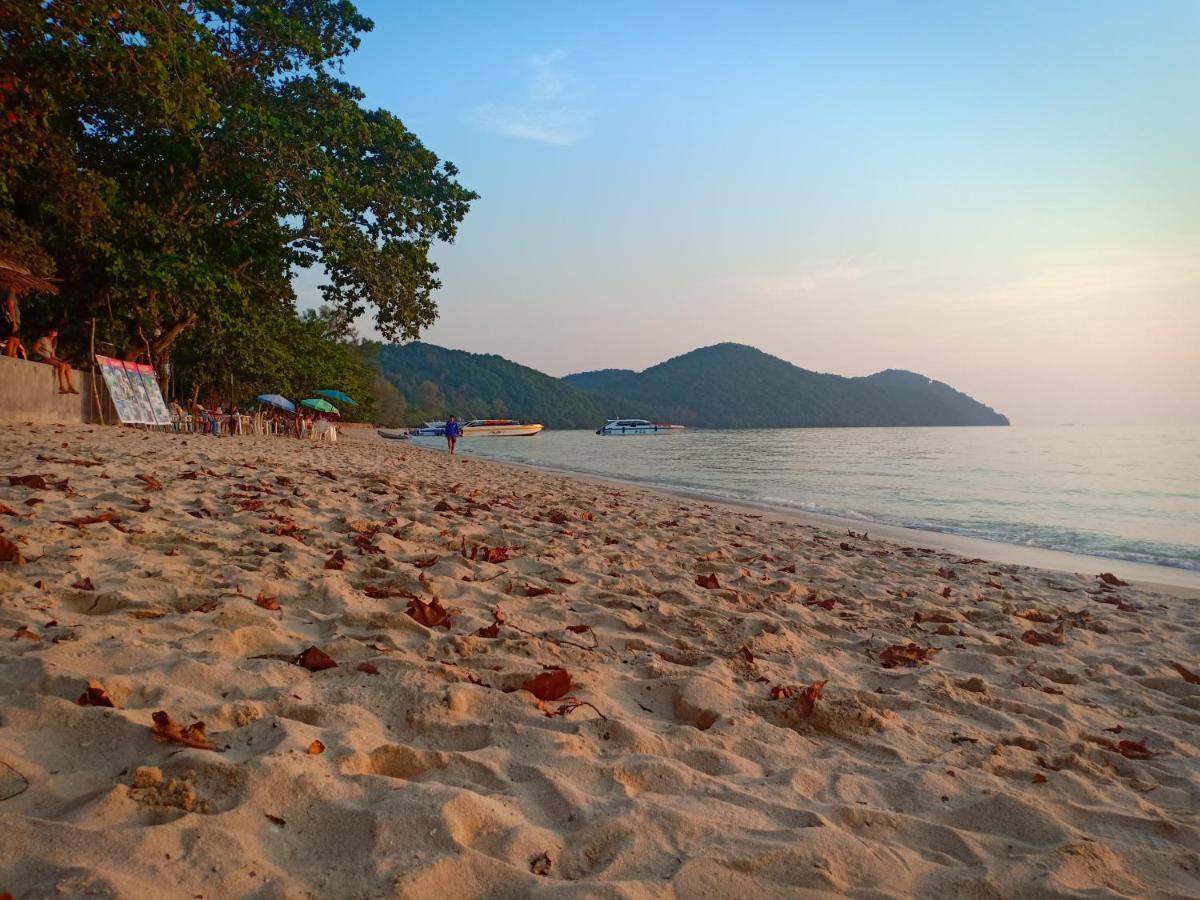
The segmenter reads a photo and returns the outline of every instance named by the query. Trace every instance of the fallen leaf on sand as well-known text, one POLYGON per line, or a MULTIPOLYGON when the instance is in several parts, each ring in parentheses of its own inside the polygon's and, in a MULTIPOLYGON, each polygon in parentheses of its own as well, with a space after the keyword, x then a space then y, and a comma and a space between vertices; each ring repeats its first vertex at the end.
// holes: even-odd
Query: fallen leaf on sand
POLYGON ((0 562, 16 564, 23 564, 25 561, 18 546, 6 537, 0 534, 0 562))
POLYGON ((326 653, 315 646, 310 646, 294 658, 293 664, 312 672, 320 671, 335 667, 339 664, 326 653))
POLYGON ((434 506, 434 511, 439 512, 454 512, 454 507, 445 500, 443 499, 434 506))
POLYGON ((144 474, 138 474, 134 476, 146 485, 147 490, 154 491, 162 490, 163 486, 161 482, 152 475, 144 474))
POLYGON ((817 701, 821 696, 828 680, 823 680, 815 682, 801 690, 795 697, 794 708, 801 718, 807 718, 812 715, 817 701))
POLYGON ((578 584, 578 579, 574 579, 569 577, 561 577, 556 579, 557 583, 565 585, 573 585, 578 584))
POLYGON ((58 520, 56 524, 66 525, 81 528, 87 525, 111 522, 115 519, 115 515, 111 512, 107 512, 94 515, 81 517, 64 520, 58 520))
POLYGON ((39 490, 46 490, 50 488, 44 476, 33 474, 35 475, 12 475, 8 476, 10 486, 24 486, 39 490))
POLYGON ((525 595, 528 597, 536 597, 556 593, 553 589, 545 587, 539 587, 530 585, 525 587, 525 595))
POLYGON ((529 692, 542 701, 551 701, 560 699, 568 694, 572 688, 572 680, 570 674, 563 668, 544 672, 523 683, 522 689, 529 692))
POLYGON ((564 524, 568 521, 568 517, 561 510, 551 509, 547 515, 547 519, 553 524, 560 525, 564 524))
POLYGON ((1200 684, 1200 676, 1189 670, 1179 663, 1173 662, 1170 664, 1189 684, 1200 684))
POLYGON ((176 743, 195 748, 223 752, 206 735, 204 729, 204 723, 199 721, 187 726, 181 726, 173 721, 165 711, 156 711, 153 715, 153 735, 161 741, 176 743))
POLYGON ((318 755, 324 752, 326 748, 324 744, 319 740, 313 740, 306 750, 309 755, 318 755))
POLYGON ((581 634, 591 630, 591 626, 583 624, 579 624, 575 625, 571 625, 565 626, 565 629, 576 634, 581 634))
POLYGON ((498 623, 493 623, 492 625, 479 628, 476 633, 480 637, 492 639, 498 638, 500 627, 498 623))
POLYGON ((1046 783, 1048 780, 1046 776, 1040 773, 1035 773, 1031 780, 1032 784, 1039 784, 1046 783))
POLYGON ((701 574, 696 576, 695 583, 699 586, 708 589, 720 589, 720 584, 717 575, 713 573, 701 574))
POLYGON ((15 511, 3 503, 0 503, 0 515, 15 517, 19 516, 15 511))
POLYGON ((1105 572, 1100 574, 1098 578, 1104 583, 1111 586, 1126 586, 1129 584, 1113 574, 1105 572))
POLYGON ((436 555, 434 556, 423 559, 412 561, 412 565, 418 568, 429 568, 437 564, 439 558, 436 555))
POLYGON ((12 639, 15 640, 41 641, 41 637, 30 630, 26 627, 22 626, 15 631, 12 639))
POLYGON ((548 877, 552 867, 552 860, 547 851, 533 858, 530 863, 530 870, 533 874, 544 877, 548 877))
POLYGON ((356 667, 356 671, 371 675, 379 675, 380 673, 378 668, 372 663, 364 661, 359 663, 356 667))
POLYGON ((1061 646, 1065 645, 1065 635, 1064 626, 1060 623, 1058 627, 1052 632, 1048 633, 1041 632, 1031 629, 1023 633, 1021 639, 1025 642, 1036 646, 1040 645, 1061 646))
POLYGON ((281 817, 273 815, 268 813, 264 813, 264 816, 270 821, 280 827, 286 827, 287 823, 286 820, 281 817))
POLYGON ((339 549, 325 562, 324 567, 327 570, 343 570, 348 560, 344 553, 339 549))
POLYGON ((951 624, 958 621, 953 615, 937 611, 924 613, 918 611, 914 613, 913 620, 914 624, 924 623, 936 623, 951 624))
POLYGON ((456 610, 448 610, 443 607, 438 599, 434 598, 427 603, 418 599, 410 599, 405 613, 419 623, 429 628, 438 627, 450 629, 451 625, 451 617, 456 610))
POLYGON ((818 607, 828 611, 832 611, 836 602, 834 598, 819 599, 811 598, 805 601, 805 606, 810 607, 818 607))
POLYGON ((362 589, 368 597, 379 599, 385 599, 395 597, 401 597, 409 599, 419 599, 416 594, 408 590, 382 587, 368 586, 362 589))
POLYGON ((89 576, 79 580, 72 585, 72 588, 84 591, 94 591, 95 588, 89 576))
POLYGON ((494 564, 510 560, 507 547, 495 547, 488 550, 486 557, 487 562, 494 564))
POLYGON ((1118 753, 1128 759, 1134 759, 1141 760, 1153 758, 1156 754, 1148 749, 1143 741, 1133 741, 1123 740, 1115 743, 1103 741, 1102 746, 1106 749, 1118 753))
POLYGON ((269 597, 260 592, 255 601, 256 605, 266 610, 273 611, 280 611, 281 607, 276 597, 269 597))
POLYGON ((89 679, 85 690, 76 701, 76 705, 113 708, 118 708, 105 689, 99 682, 89 679))
POLYGON ((884 668, 891 668, 897 666, 905 666, 912 667, 928 660, 940 650, 935 647, 921 647, 913 643, 888 646, 880 655, 880 662, 884 668))
POLYGON ((1013 613, 1016 617, 1039 623, 1050 624, 1056 622, 1057 618, 1047 613, 1042 612, 1033 608, 1013 613))

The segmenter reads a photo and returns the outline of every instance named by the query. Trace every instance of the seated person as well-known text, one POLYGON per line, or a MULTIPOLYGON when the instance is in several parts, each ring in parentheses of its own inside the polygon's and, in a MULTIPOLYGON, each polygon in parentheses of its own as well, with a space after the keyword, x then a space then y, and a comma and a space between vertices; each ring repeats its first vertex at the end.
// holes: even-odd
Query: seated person
POLYGON ((57 329, 51 329, 46 335, 36 341, 33 348, 35 354, 42 362, 54 366, 58 377, 59 393, 80 393, 74 388, 71 378, 71 367, 69 363, 56 356, 56 349, 58 334, 57 329))

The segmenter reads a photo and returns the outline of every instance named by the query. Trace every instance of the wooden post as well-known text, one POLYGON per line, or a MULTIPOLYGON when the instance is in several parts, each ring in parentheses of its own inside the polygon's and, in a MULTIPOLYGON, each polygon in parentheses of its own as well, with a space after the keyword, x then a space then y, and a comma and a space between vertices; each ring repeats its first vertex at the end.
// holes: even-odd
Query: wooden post
POLYGON ((106 424, 97 384, 98 371, 97 370, 95 350, 95 334, 96 320, 94 316, 91 321, 90 356, 92 397, 95 410, 102 426, 106 424))

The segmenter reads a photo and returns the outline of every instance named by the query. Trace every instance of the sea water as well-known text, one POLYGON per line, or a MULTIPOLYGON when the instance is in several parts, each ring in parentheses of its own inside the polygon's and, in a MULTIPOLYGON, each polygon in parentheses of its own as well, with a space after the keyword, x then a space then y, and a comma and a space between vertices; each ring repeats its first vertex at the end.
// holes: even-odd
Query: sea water
POLYGON ((962 535, 1009 543, 1200 571, 1200 427, 1013 427, 700 430, 642 436, 599 436, 590 431, 547 431, 533 438, 471 437, 459 441, 459 452, 540 467, 613 478, 767 506, 962 535))

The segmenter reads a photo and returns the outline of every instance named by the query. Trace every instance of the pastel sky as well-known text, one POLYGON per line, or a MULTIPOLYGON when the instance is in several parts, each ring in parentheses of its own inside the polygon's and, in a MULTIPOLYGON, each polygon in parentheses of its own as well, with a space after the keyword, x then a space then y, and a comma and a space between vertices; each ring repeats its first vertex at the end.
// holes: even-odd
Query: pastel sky
MULTIPOLYGON (((424 339, 449 347, 496 353, 555 375, 603 367, 641 368, 719 340, 748 343, 809 369, 853 375, 904 367, 950 383, 1025 424, 1200 422, 1200 2, 1126 2, 524 3, 446 2, 418 4, 357 0, 377 26, 346 66, 346 78, 366 90, 368 104, 392 109, 434 151, 459 166, 463 183, 481 194, 454 244, 439 249, 441 318, 424 339)), ((298 285, 305 306, 316 297, 311 274, 298 285)))

